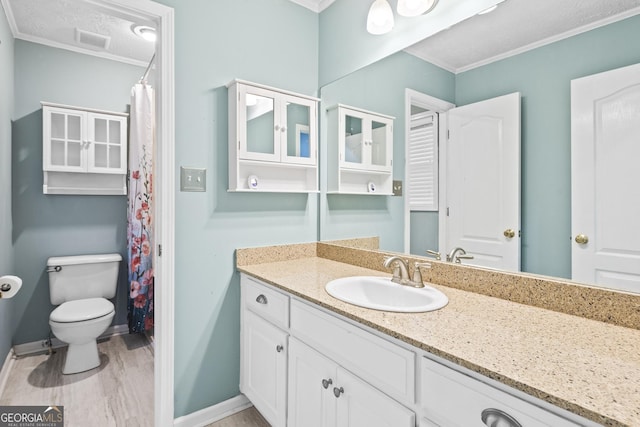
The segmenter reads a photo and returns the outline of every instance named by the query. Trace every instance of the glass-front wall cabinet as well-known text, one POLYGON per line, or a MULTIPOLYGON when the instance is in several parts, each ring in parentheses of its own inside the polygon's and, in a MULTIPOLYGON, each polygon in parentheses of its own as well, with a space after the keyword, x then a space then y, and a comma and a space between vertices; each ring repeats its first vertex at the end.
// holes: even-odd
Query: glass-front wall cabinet
POLYGON ((314 192, 318 191, 317 154, 317 109, 318 99, 245 81, 235 80, 229 84, 229 191, 314 192))
POLYGON ((391 171, 392 165, 392 128, 393 118, 355 110, 339 107, 339 116, 341 137, 339 141, 340 147, 343 152, 341 167, 383 171, 391 171))

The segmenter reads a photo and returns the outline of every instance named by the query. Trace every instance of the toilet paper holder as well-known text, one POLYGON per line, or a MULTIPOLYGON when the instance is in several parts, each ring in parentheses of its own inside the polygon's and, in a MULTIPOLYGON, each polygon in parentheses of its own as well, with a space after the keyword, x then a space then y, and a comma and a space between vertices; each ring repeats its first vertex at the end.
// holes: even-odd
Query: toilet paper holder
POLYGON ((0 299, 7 298, 12 298, 20 289, 22 285, 22 281, 19 277, 15 276, 8 276, 10 275, 0 277, 0 299))

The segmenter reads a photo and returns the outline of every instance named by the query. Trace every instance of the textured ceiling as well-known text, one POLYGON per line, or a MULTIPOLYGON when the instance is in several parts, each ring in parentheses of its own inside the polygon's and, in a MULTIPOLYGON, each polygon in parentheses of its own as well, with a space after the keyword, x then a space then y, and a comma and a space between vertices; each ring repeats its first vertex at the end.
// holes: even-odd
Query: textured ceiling
MULTIPOLYGON (((640 0, 505 0, 493 13, 473 17, 406 49, 406 51, 453 72, 459 72, 601 25, 640 13, 640 0)), ((100 0, 0 0, 5 10, 14 35, 17 38, 140 65, 147 65, 154 51, 154 44, 138 37, 131 31, 134 25, 155 26, 139 17, 125 15, 110 8, 100 0), (104 50, 76 41, 76 28, 110 38, 108 47, 104 50)), ((290 0, 316 12, 320 12, 337 0, 290 0)), ((367 18, 362 16, 363 27, 367 18)), ((390 1, 395 7, 395 0, 390 1)))
POLYGON ((473 17, 406 49, 406 51, 453 72, 460 72, 537 46, 640 13, 640 0, 506 0, 493 12, 473 17))
POLYGON ((73 0, 2 0, 13 33, 16 38, 68 49, 139 65, 146 65, 153 55, 155 48, 154 43, 143 39, 133 33, 132 27, 138 25, 155 26, 154 24, 139 17, 124 14, 116 11, 97 1, 73 0), (76 40, 76 29, 108 38, 109 42, 107 48, 99 48, 76 40))

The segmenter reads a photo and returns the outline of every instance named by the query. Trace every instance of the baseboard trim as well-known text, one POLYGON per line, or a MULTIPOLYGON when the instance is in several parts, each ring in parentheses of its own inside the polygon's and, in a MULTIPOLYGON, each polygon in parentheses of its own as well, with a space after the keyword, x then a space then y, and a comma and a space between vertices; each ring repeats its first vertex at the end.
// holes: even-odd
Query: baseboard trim
POLYGON ((202 427, 239 412, 252 406, 251 402, 242 394, 217 404, 189 414, 178 418, 174 419, 174 427, 202 427))
MULTIPOLYGON (((16 356, 22 356, 40 353, 48 351, 48 348, 46 344, 46 340, 41 340, 32 342, 14 345, 13 347, 13 351, 16 356)), ((128 333, 129 331, 128 325, 115 325, 108 328, 103 334, 98 337, 99 340, 128 333)), ((52 336, 51 344, 54 349, 66 346, 67 344, 52 336)))
POLYGON ((9 374, 13 367, 15 360, 15 354, 13 350, 14 349, 10 349, 2 366, 0 369, 0 396, 2 396, 9 376, 9 374))

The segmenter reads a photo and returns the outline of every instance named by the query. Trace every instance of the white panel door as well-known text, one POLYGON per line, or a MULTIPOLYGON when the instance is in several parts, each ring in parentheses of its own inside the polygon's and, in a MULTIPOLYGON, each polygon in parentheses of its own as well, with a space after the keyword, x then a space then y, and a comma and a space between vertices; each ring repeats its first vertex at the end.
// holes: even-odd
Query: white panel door
POLYGON ((336 381, 337 365, 314 350, 292 337, 289 346, 289 371, 288 404, 288 427, 335 427, 336 419, 335 411, 336 399, 333 393, 333 389, 336 381))
POLYGON ((333 390, 337 400, 337 427, 415 427, 415 414, 397 402, 345 370, 339 367, 337 383, 333 390))
POLYGON ((640 64, 574 80, 571 84, 572 149, 572 279, 582 282, 600 284, 623 290, 640 292, 640 146, 640 64))
POLYGON ((448 111, 449 127, 449 138, 447 142, 446 185, 447 217, 443 225, 446 238, 446 247, 439 248, 443 253, 459 246, 475 258, 463 262, 468 264, 519 272, 520 263, 520 93, 507 95, 452 109, 448 111))
POLYGON ((286 423, 287 350, 287 333, 274 326, 246 309, 243 313, 243 330, 242 367, 242 379, 241 390, 270 424, 275 427, 285 427, 286 423))

